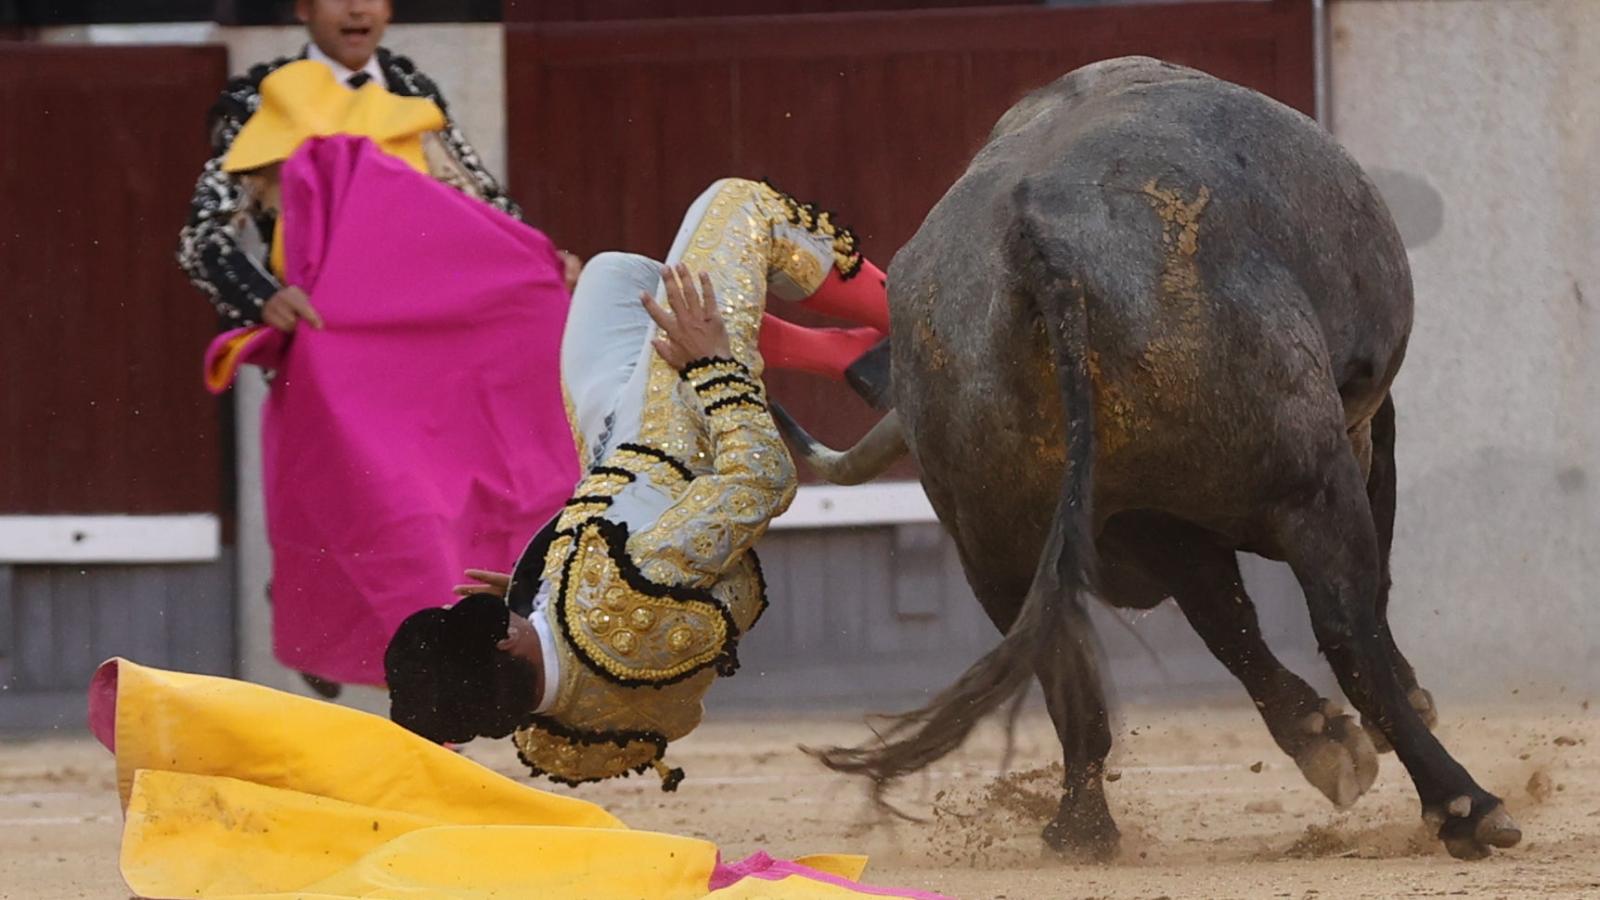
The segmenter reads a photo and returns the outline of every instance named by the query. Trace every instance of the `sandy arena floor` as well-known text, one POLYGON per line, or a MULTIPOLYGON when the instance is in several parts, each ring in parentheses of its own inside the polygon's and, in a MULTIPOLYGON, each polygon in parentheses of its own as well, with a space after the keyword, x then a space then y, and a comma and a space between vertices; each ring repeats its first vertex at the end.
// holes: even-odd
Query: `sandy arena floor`
MULTIPOLYGON (((1335 812, 1271 743, 1248 709, 1124 710, 1109 796, 1124 833, 1122 858, 1109 865, 1072 865, 1043 853, 1037 831, 1055 803, 1048 767, 1056 753, 1046 720, 1035 716, 1024 723, 1017 771, 1036 771, 995 781, 998 740, 993 732, 899 793, 907 808, 931 815, 926 823, 886 822, 874 816, 857 784, 824 771, 794 749, 796 744, 850 741, 865 733, 859 725, 838 719, 715 721, 675 748, 674 761, 688 770, 688 780, 676 795, 662 795, 649 778, 580 789, 580 795, 606 805, 634 826, 707 837, 735 858, 759 847, 784 856, 831 850, 870 853, 869 881, 934 889, 967 900, 1041 898, 1203 898, 1584 897, 1600 898, 1600 714, 1575 701, 1533 711, 1444 708, 1443 740, 1487 787, 1505 798, 1524 829, 1524 844, 1478 864, 1453 861, 1421 832, 1413 791, 1393 756, 1385 756, 1378 784, 1349 814, 1335 812)), ((117 871, 119 819, 109 756, 85 739, 0 744, 0 897, 34 899, 127 897, 117 871)), ((471 754, 507 774, 516 770, 505 746, 474 747, 471 754)))

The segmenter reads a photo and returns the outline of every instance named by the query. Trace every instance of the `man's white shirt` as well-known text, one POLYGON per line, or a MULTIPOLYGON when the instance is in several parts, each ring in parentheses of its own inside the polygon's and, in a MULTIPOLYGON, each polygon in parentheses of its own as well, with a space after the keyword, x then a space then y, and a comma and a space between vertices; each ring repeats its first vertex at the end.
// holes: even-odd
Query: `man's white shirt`
MULTIPOLYGON (((356 74, 358 70, 351 70, 325 53, 313 42, 306 46, 306 58, 326 65, 333 73, 340 83, 348 86, 349 79, 356 74)), ((386 90, 390 89, 375 53, 359 71, 368 75, 373 81, 386 90)))

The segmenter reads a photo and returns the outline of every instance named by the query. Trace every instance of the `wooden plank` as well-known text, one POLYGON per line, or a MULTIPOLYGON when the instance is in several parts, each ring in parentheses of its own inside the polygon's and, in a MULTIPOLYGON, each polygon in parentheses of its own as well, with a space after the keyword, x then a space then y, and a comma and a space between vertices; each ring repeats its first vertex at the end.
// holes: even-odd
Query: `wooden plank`
POLYGON ((1017 4, 1019 0, 503 0, 503 17, 507 23, 564 22, 596 22, 658 18, 757 16, 819 12, 908 10, 962 6, 1004 6, 1017 4))
POLYGON ((88 568, 54 566, 37 570, 48 586, 53 625, 51 639, 53 649, 52 672, 48 687, 52 689, 64 689, 87 684, 88 676, 103 658, 95 640, 97 608, 103 605, 108 572, 98 567, 88 568))
POLYGON ((13 682, 17 648, 17 635, 15 629, 14 602, 14 566, 0 564, 0 691, 11 691, 14 687, 13 682))
POLYGON ((233 561, 230 554, 220 565, 196 565, 168 568, 163 618, 168 664, 183 671, 232 676, 237 672, 235 649, 237 645, 233 596, 233 561))
POLYGON ((87 715, 87 692, 83 689, 30 692, 8 692, 0 695, 0 735, 19 737, 38 734, 46 734, 53 737, 86 729, 87 715))
POLYGON ((834 625, 831 621, 831 610, 826 569, 829 564, 822 535, 815 531, 782 538, 790 549, 785 579, 787 594, 785 601, 790 607, 793 618, 789 620, 789 632, 793 654, 806 657, 825 652, 835 639, 834 625))
POLYGON ((165 667, 174 666, 173 654, 168 644, 166 618, 168 614, 169 585, 176 571, 174 567, 126 567, 121 586, 114 593, 102 587, 100 611, 104 611, 114 604, 128 610, 127 624, 113 645, 105 647, 103 657, 122 656, 135 660, 160 660, 156 664, 165 667))
POLYGON ((942 525, 932 524, 901 525, 893 529, 894 542, 891 553, 895 576, 892 607, 893 614, 902 622, 937 618, 945 609, 945 588, 941 562, 948 549, 942 525))
POLYGON ((13 589, 15 649, 14 690, 19 693, 48 689, 53 685, 54 666, 52 657, 54 646, 54 629, 49 570, 33 567, 13 568, 13 589))
POLYGON ((1067 48, 1091 48, 1098 59, 1138 52, 1156 55, 1175 46, 1211 47, 1226 55, 1228 42, 1243 39, 1273 39, 1282 32, 1296 33, 1311 12, 1311 0, 1276 0, 1270 3, 1240 2, 1131 4, 1083 8, 950 9, 899 13, 879 12, 759 16, 569 24, 508 24, 507 55, 531 32, 546 36, 541 62, 554 66, 751 58, 790 60, 801 66, 821 56, 878 57, 908 52, 1058 51, 1067 48))
POLYGON ((150 653, 139 638, 139 624, 141 620, 158 612, 159 608, 151 600, 161 597, 162 587, 158 576, 143 567, 119 567, 94 568, 96 586, 92 619, 92 655, 103 659, 115 656, 123 656, 143 664, 161 666, 165 661, 150 653), (107 590, 106 575, 117 575, 117 581, 127 581, 120 589, 107 590))

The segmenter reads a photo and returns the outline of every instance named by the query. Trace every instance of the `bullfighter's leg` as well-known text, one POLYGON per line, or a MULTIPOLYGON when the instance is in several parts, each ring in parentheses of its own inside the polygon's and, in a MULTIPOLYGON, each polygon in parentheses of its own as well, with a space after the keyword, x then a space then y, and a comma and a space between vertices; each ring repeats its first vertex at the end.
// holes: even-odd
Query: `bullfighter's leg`
POLYGON ((1204 529, 1166 517, 1152 514, 1124 514, 1110 519, 1100 539, 1102 592, 1112 605, 1148 608, 1171 595, 1211 652, 1247 689, 1277 745, 1297 763, 1307 780, 1340 808, 1347 808, 1371 787, 1379 770, 1376 752, 1365 732, 1333 702, 1322 697, 1276 658, 1262 636, 1254 605, 1246 590, 1233 552, 1214 541, 1204 529))
POLYGON ((859 253, 853 231, 834 222, 831 215, 812 204, 802 203, 768 184, 728 177, 714 182, 691 204, 665 261, 673 265, 693 249, 739 258, 740 268, 751 269, 757 262, 765 262, 765 288, 771 295, 805 309, 859 324, 862 328, 809 328, 766 314, 762 315, 757 345, 762 356, 773 366, 849 381, 859 389, 855 379, 846 379, 847 369, 888 333, 888 312, 884 273, 859 253), (719 250, 709 245, 695 248, 690 245, 696 233, 706 240, 725 223, 734 223, 737 238, 719 250), (704 229, 707 221, 720 227, 704 229))
POLYGON ((872 327, 846 328, 823 328, 802 326, 768 313, 762 317, 759 339, 759 349, 768 365, 775 369, 799 371, 837 381, 844 381, 849 367, 883 338, 882 334, 872 327))
POLYGON ((1380 567, 1377 532, 1360 465, 1341 433, 1329 428, 1333 439, 1318 441, 1308 434, 1306 459, 1315 461, 1305 474, 1304 489, 1289 495, 1272 514, 1276 543, 1304 589, 1316 637, 1343 690, 1367 721, 1374 722, 1391 744, 1414 781, 1426 820, 1437 825, 1439 837, 1457 858, 1482 858, 1494 847, 1508 847, 1520 842, 1521 833, 1499 799, 1482 788, 1440 743, 1408 700, 1387 641, 1382 638, 1376 611, 1380 567))
MULTIPOLYGON (((1387 617, 1391 583, 1390 572, 1390 552, 1393 538, 1396 503, 1395 429, 1396 418, 1392 393, 1384 402, 1371 422, 1371 463, 1367 481, 1367 492, 1377 532, 1380 568, 1380 576, 1376 610, 1380 633, 1393 655, 1396 671, 1409 701, 1431 730, 1436 724, 1437 712, 1431 693, 1419 685, 1413 668, 1397 647, 1387 617)), ((1380 752, 1388 752, 1392 749, 1375 724, 1368 720, 1363 723, 1380 752)))

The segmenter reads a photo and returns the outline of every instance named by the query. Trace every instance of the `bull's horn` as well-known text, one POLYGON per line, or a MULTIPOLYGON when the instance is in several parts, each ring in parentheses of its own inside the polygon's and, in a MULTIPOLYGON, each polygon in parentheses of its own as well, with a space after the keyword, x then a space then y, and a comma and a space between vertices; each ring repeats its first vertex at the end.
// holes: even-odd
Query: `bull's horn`
POLYGON ((779 405, 773 402, 771 409, 780 430, 794 442, 806 464, 827 481, 839 485, 857 485, 877 478, 906 453, 907 447, 897 412, 892 410, 885 416, 854 446, 844 451, 837 451, 818 442, 779 405))

